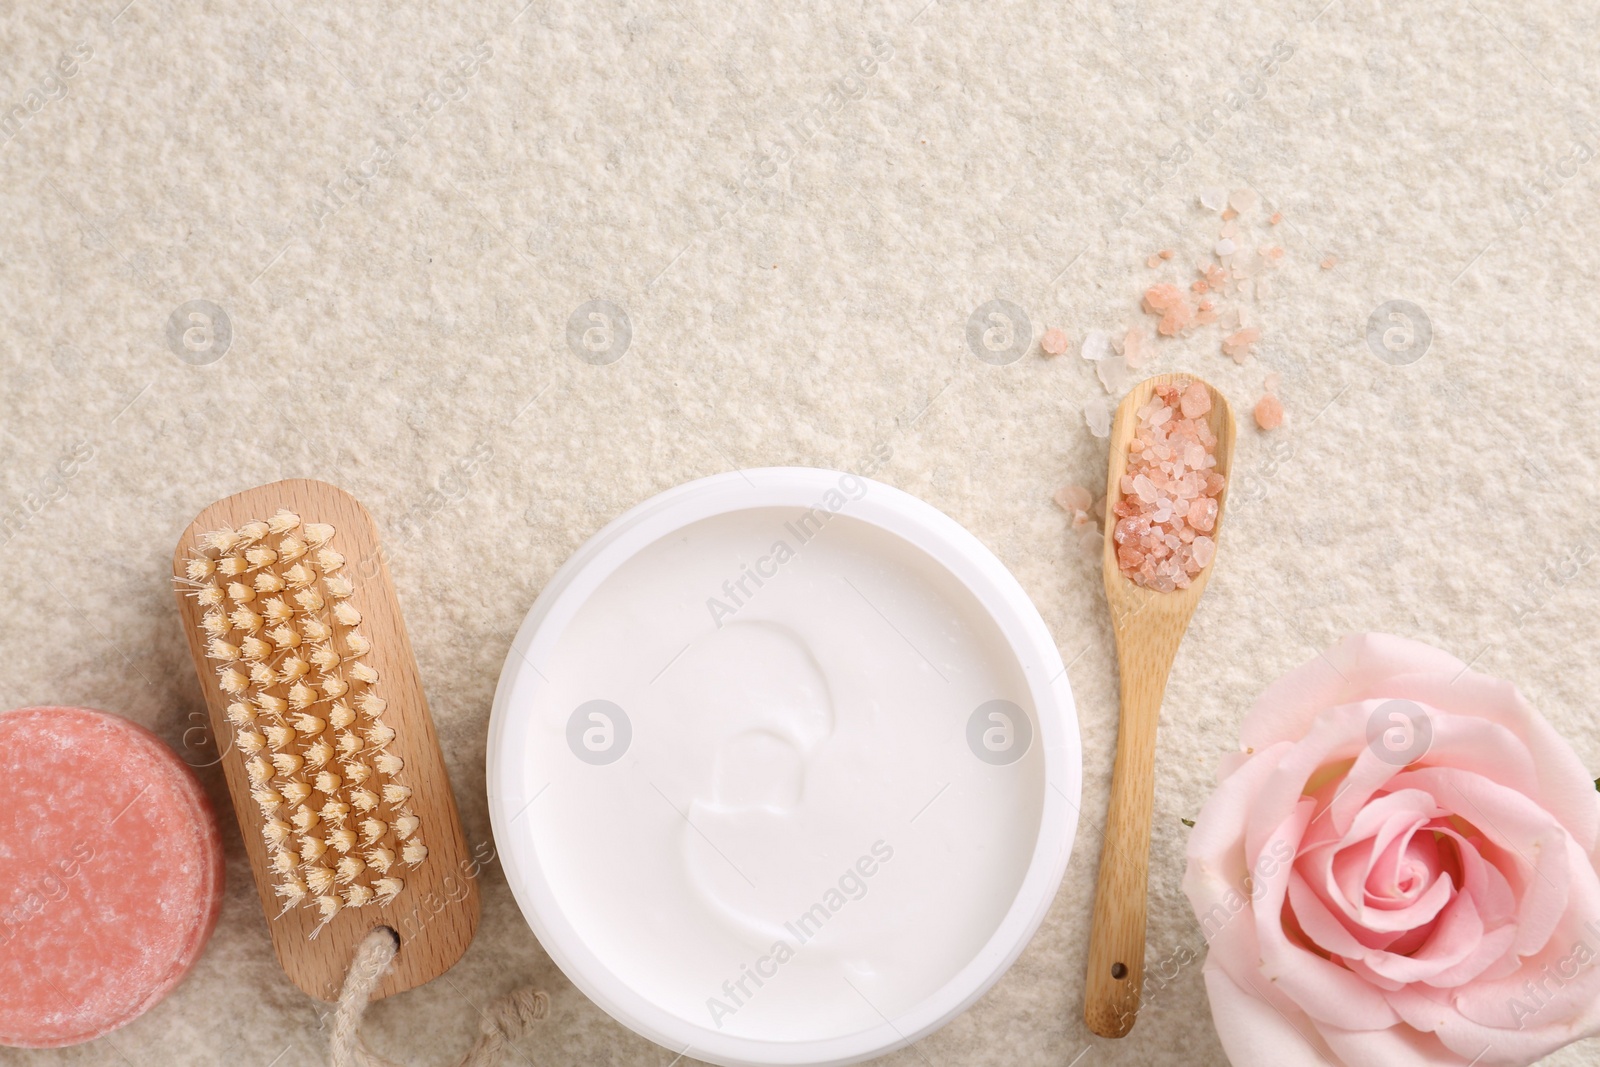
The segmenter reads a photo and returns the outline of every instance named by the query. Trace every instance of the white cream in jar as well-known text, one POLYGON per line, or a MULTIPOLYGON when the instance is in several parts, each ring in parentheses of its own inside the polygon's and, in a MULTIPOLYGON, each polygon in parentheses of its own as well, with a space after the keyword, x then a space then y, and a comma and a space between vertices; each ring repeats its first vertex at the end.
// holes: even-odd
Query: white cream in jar
MULTIPOLYGON (((1036 677, 989 603, 946 563, 870 516, 869 496, 911 497, 852 476, 805 471, 809 506, 765 504, 719 510, 652 536, 614 537, 613 567, 596 557, 573 563, 604 575, 524 629, 498 696, 489 769, 497 839, 522 906, 553 956, 602 1006, 663 1043, 721 1062, 792 1062, 804 1047, 838 1046, 916 1013, 997 952, 996 934, 1017 916, 1019 895, 1044 856, 1051 891, 1070 842, 1071 822, 1041 849, 1042 823, 1063 821, 1047 775, 1047 752, 1062 763, 1061 680, 1036 677), (1041 731, 1036 697, 1047 694, 1049 727, 1041 731)), ((1071 801, 1077 803, 1076 728, 1071 733, 1071 801)))

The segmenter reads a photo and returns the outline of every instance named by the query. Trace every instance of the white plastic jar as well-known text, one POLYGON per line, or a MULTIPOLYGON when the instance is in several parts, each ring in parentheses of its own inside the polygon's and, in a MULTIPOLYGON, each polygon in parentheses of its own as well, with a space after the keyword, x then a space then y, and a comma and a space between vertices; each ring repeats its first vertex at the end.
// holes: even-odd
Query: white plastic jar
POLYGON ((1044 623, 1016 580, 976 538, 932 506, 880 482, 825 469, 775 468, 732 472, 685 484, 640 504, 601 530, 556 573, 519 630, 502 674, 491 718, 487 770, 491 816, 502 864, 522 911, 544 947, 575 985, 620 1022, 677 1053, 721 1064, 848 1064, 886 1053, 940 1028, 990 987, 1022 951, 1054 898, 1073 844, 1081 781, 1079 735, 1065 669, 1044 623))

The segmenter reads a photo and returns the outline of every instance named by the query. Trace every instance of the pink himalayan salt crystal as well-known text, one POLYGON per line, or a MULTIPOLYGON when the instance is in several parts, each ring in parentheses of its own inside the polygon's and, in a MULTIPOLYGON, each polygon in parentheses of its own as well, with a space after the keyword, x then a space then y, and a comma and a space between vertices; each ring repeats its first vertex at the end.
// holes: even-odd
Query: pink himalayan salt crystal
POLYGON ((1260 330, 1252 327, 1245 327, 1223 339, 1222 346, 1224 353, 1232 358, 1238 363, 1242 364, 1250 352, 1252 346, 1260 340, 1261 334, 1260 330))
POLYGON ((1097 525, 1093 513, 1098 508, 1094 498, 1089 490, 1080 486, 1072 485, 1061 488, 1054 494, 1053 499, 1057 506, 1070 516, 1073 530, 1079 532, 1092 529, 1097 525))
POLYGON ((1153 314, 1165 311, 1171 307, 1183 303, 1184 299, 1182 292, 1174 285, 1163 283, 1149 287, 1144 294, 1144 304, 1147 311, 1153 314))
POLYGON ((1191 328, 1195 322, 1195 310, 1189 305, 1183 292, 1175 285, 1164 283, 1153 286, 1146 290, 1143 299, 1145 309, 1148 313, 1161 316, 1156 330, 1163 336, 1174 336, 1191 328))
POLYGON ((1057 356, 1067 352, 1070 343, 1067 334, 1059 328, 1052 328, 1045 331, 1040 341, 1041 350, 1050 356, 1057 356))
POLYGON ((1195 321, 1195 311, 1184 300, 1166 309, 1157 327, 1158 332, 1164 336, 1174 336, 1191 328, 1195 321))
POLYGON ((1170 383, 1157 386, 1154 397, 1136 411, 1137 426, 1130 444, 1127 466, 1117 489, 1121 495, 1113 510, 1117 518, 1113 533, 1120 569, 1134 583, 1160 592, 1183 588, 1215 557, 1213 533, 1220 506, 1218 498, 1227 482, 1215 469, 1217 439, 1203 416, 1210 411, 1210 395, 1201 384, 1193 383, 1181 391, 1170 383))
POLYGON ((1093 495, 1086 488, 1075 485, 1069 485, 1056 491, 1053 497, 1055 504, 1070 515, 1075 511, 1089 512, 1092 508, 1094 503, 1093 495))
POLYGON ((1280 427, 1284 420, 1284 410, 1278 398, 1271 393, 1267 393, 1258 402, 1254 409, 1254 417, 1257 424, 1263 431, 1269 431, 1280 427))
POLYGON ((1152 269, 1158 267, 1161 261, 1161 257, 1157 254, 1152 254, 1146 258, 1146 267, 1152 269))
POLYGON ((1123 339, 1123 357, 1128 367, 1135 370, 1141 366, 1145 357, 1144 347, 1147 337, 1143 330, 1137 327, 1128 329, 1123 339))
POLYGON ((1209 392, 1200 382, 1192 382, 1180 395, 1180 409, 1184 419, 1197 419, 1210 411, 1212 404, 1209 392))

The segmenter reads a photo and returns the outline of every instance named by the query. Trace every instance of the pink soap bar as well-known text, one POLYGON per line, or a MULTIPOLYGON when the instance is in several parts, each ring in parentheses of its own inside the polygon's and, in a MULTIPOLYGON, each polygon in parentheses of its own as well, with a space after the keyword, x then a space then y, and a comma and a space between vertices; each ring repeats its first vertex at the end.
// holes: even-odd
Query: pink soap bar
POLYGON ((57 1047, 90 1040, 126 1024, 161 1000, 190 971, 209 937, 220 911, 224 874, 220 837, 212 809, 193 772, 154 734, 120 717, 87 708, 37 707, 0 713, 0 1046, 57 1047))

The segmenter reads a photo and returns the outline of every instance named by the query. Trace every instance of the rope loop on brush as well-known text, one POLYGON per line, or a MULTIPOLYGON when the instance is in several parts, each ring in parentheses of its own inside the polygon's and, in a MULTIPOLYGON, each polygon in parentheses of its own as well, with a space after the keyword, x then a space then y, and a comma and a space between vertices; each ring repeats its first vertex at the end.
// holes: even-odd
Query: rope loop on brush
MULTIPOLYGON (((358 946, 338 1001, 330 1031, 330 1067, 402 1067, 368 1050, 360 1038, 360 1025, 370 997, 398 951, 398 938, 387 926, 373 929, 358 946)), ((498 1067, 506 1050, 548 1015, 549 999, 546 993, 523 987, 492 1002, 481 1016, 479 1040, 458 1063, 456 1067, 498 1067)))

